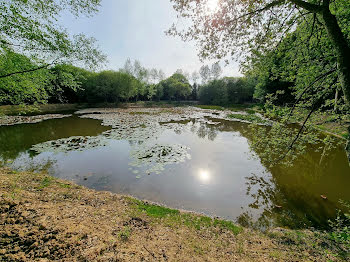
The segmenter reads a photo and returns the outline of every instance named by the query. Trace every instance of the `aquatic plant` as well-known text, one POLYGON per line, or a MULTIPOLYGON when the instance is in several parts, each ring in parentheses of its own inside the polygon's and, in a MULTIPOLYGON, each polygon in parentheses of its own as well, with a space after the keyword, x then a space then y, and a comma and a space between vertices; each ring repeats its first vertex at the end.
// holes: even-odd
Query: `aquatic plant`
POLYGON ((32 146, 30 150, 34 151, 38 153, 47 152, 52 152, 56 153, 60 152, 81 151, 97 147, 104 146, 107 144, 107 140, 101 136, 94 137, 86 136, 75 136, 73 137, 60 139, 53 141, 48 141, 43 143, 37 144, 32 146))
POLYGON ((131 151, 131 156, 134 160, 129 165, 136 167, 141 167, 146 166, 147 170, 145 171, 148 173, 155 173, 159 174, 163 170, 166 165, 177 163, 184 162, 188 159, 192 159, 188 152, 189 148, 185 146, 178 144, 166 145, 156 144, 150 146, 142 147, 138 147, 131 151))

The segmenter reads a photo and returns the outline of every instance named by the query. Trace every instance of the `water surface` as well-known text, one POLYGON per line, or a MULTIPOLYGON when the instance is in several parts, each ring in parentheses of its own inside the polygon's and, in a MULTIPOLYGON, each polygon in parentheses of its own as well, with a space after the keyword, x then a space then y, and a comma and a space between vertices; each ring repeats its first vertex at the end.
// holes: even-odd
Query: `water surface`
MULTIPOLYGON (((151 132, 147 139, 131 139, 110 136, 102 145, 82 150, 72 150, 68 152, 54 152, 46 151, 39 154, 29 150, 34 145, 48 141, 75 136, 98 136, 111 128, 107 126, 102 126, 99 120, 79 117, 75 115, 67 118, 49 120, 39 123, 0 127, 0 157, 15 168, 30 168, 48 163, 52 164, 49 171, 54 176, 71 180, 91 188, 132 195, 144 199, 165 204, 171 207, 195 211, 234 220, 246 225, 252 225, 262 228, 273 225, 300 228, 313 226, 318 227, 326 227, 328 219, 333 218, 339 205, 338 200, 350 200, 350 168, 347 162, 345 151, 340 148, 333 150, 329 156, 320 163, 321 154, 310 149, 307 154, 299 158, 293 167, 277 166, 269 169, 263 166, 257 154, 250 151, 248 124, 205 117, 169 122, 158 124, 155 128, 160 127, 156 134, 151 132), (176 163, 166 164, 161 172, 151 172, 147 166, 130 164, 134 161, 132 152, 155 145, 170 145, 173 144, 182 145, 187 148, 190 159, 186 158, 176 163), (326 201, 321 195, 328 196, 326 201)), ((144 126, 140 125, 140 131, 149 131, 144 126)), ((137 128, 133 127, 127 132, 137 132, 137 128)))

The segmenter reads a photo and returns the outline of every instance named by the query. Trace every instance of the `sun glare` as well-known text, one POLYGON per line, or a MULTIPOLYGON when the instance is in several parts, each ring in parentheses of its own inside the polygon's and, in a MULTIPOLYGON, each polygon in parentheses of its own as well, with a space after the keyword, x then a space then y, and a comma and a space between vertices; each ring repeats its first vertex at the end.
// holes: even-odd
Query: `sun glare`
POLYGON ((219 0, 207 0, 207 7, 209 12, 213 12, 217 9, 219 2, 219 0))
POLYGON ((211 177, 210 172, 206 169, 200 169, 198 173, 198 177, 201 182, 203 183, 207 183, 209 182, 211 177))

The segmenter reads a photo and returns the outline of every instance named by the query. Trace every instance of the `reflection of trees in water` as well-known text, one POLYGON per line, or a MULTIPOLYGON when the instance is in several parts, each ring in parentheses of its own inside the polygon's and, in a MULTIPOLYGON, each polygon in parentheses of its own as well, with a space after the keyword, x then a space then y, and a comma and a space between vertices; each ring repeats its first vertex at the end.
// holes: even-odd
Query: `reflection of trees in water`
POLYGON ((200 123, 198 128, 197 129, 195 133, 197 134, 199 138, 207 138, 212 141, 214 141, 217 136, 218 132, 218 130, 214 127, 216 126, 209 125, 205 123, 200 123))
MULTIPOLYGON (((264 229, 271 226, 284 226, 292 228, 303 228, 313 226, 324 228, 328 226, 328 219, 333 218, 337 208, 340 208, 337 202, 327 201, 321 199, 319 195, 314 195, 313 192, 308 190, 308 187, 300 187, 298 183, 291 184, 289 176, 287 180, 284 173, 280 173, 271 176, 273 177, 261 177, 254 174, 250 177, 246 177, 246 181, 247 189, 246 194, 252 198, 253 202, 249 204, 249 208, 256 210, 260 210, 259 218, 254 218, 247 210, 238 217, 238 222, 244 225, 264 229)), ((297 182, 301 177, 294 177, 297 182)))
MULTIPOLYGON (((253 199, 249 206, 252 212, 259 210, 260 214, 258 218, 255 217, 247 210, 238 217, 238 221, 243 224, 253 226, 260 228, 265 228, 271 225, 279 225, 296 228, 308 226, 313 226, 324 227, 328 226, 327 220, 334 217, 337 209, 341 207, 338 202, 340 196, 349 199, 350 195, 349 191, 344 187, 344 183, 349 185, 350 179, 343 174, 350 174, 350 168, 347 163, 347 159, 344 150, 339 148, 333 149, 327 157, 322 159, 322 153, 317 150, 318 146, 308 145, 306 153, 297 157, 293 166, 288 166, 277 164, 273 167, 269 168, 265 161, 257 151, 253 153, 271 175, 262 177, 255 175, 247 177, 247 195, 253 199), (328 198, 326 201, 319 196, 326 193, 328 198)), ((252 134, 246 123, 227 121, 220 121, 220 124, 214 126, 217 132, 238 132, 247 139, 249 144, 252 134)), ((219 120, 211 119, 214 122, 219 120)))
POLYGON ((97 135, 110 128, 100 125, 100 120, 84 119, 76 117, 70 117, 68 118, 46 120, 42 122, 34 124, 22 124, 10 126, 0 126, 0 157, 5 160, 17 158, 21 152, 25 152, 33 145, 52 140, 56 140, 62 138, 66 138, 79 135, 82 136, 92 136, 97 135))

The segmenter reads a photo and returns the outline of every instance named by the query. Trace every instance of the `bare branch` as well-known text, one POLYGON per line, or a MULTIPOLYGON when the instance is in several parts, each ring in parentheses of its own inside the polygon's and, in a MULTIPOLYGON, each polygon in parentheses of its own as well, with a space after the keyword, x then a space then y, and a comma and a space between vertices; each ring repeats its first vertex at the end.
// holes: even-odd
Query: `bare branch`
POLYGON ((247 16, 250 16, 267 10, 271 9, 271 8, 279 5, 284 3, 286 1, 284 0, 276 0, 278 1, 274 1, 268 4, 262 8, 258 9, 255 10, 242 15, 231 20, 225 23, 228 24, 229 24, 237 21, 247 16))
POLYGON ((307 10, 314 13, 319 13, 321 12, 323 8, 319 5, 313 4, 305 1, 299 0, 290 0, 290 2, 294 3, 294 4, 307 10))

